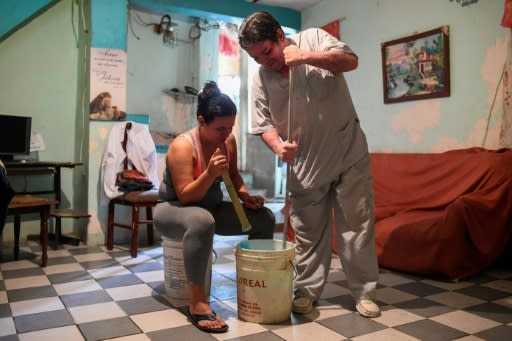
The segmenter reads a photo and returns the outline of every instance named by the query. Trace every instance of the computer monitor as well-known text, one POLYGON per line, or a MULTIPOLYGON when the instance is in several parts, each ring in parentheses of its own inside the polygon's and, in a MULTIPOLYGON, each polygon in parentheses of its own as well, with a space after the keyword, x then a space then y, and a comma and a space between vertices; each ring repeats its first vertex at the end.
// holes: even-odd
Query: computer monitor
POLYGON ((4 115, 0 115, 0 159, 5 160, 14 160, 20 158, 27 157, 30 153, 31 123, 31 117, 25 116, 4 115))

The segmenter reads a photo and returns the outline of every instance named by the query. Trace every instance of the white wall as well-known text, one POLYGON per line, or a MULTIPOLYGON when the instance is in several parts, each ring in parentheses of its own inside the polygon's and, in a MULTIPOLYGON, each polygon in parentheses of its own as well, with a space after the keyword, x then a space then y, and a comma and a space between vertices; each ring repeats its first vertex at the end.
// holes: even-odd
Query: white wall
MULTIPOLYGON (((196 124, 195 104, 187 117, 184 107, 192 96, 182 93, 175 96, 168 96, 162 91, 177 88, 184 93, 184 86, 191 86, 199 90, 199 79, 206 79, 217 70, 216 48, 213 31, 201 34, 200 40, 190 41, 189 32, 193 22, 190 18, 177 17, 171 12, 172 21, 179 25, 174 27, 178 38, 176 46, 163 45, 162 36, 154 33, 151 23, 159 23, 162 15, 130 9, 129 27, 127 41, 127 79, 126 112, 130 114, 140 114, 149 115, 149 130, 177 134, 189 129, 196 124), (199 53, 200 48, 205 49, 216 58, 208 58, 207 52, 199 53), (197 66, 201 55, 202 67, 197 66)), ((90 123, 90 140, 89 161, 91 171, 89 175, 89 211, 92 216, 88 227, 87 244, 92 245, 104 244, 107 227, 107 203, 101 200, 100 166, 107 138, 113 122, 103 122, 95 121, 90 123)), ((129 241, 130 233, 126 230, 115 228, 115 243, 129 241)), ((131 213, 119 205, 116 209, 118 218, 127 221, 131 213)), ((164 169, 165 154, 158 154, 159 176, 164 169)), ((146 240, 146 228, 139 228, 140 240, 146 240)), ((159 241, 157 233, 155 240, 159 241)))
POLYGON ((172 21, 177 24, 174 29, 179 39, 176 46, 163 45, 162 36, 154 33, 152 26, 143 25, 146 23, 160 23, 162 15, 157 15, 130 9, 129 14, 129 23, 134 31, 128 28, 127 47, 128 60, 127 71, 127 113, 136 114, 147 114, 151 116, 150 128, 156 130, 167 130, 169 123, 166 118, 170 107, 169 98, 162 91, 166 89, 177 88, 184 92, 184 86, 190 86, 197 87, 198 71, 196 65, 198 41, 193 42, 188 39, 191 23, 175 17, 171 12, 172 21))
MULTIPOLYGON (((462 7, 454 1, 442 0, 323 0, 320 4, 302 13, 303 28, 319 26, 341 17, 341 38, 359 55, 359 68, 345 75, 349 84, 355 105, 368 138, 371 151, 418 152, 442 151, 473 146, 482 146, 491 105, 500 76, 505 56, 505 47, 508 37, 508 30, 500 26, 504 5, 504 0, 482 0, 472 6, 462 7), (381 63, 381 43, 439 27, 449 25, 451 77, 451 97, 383 104, 382 68, 381 63)), ((501 109, 501 92, 500 88, 490 123, 490 128, 485 147, 497 149, 501 109)))
MULTIPOLYGON (((89 121, 76 106, 82 94, 77 92, 80 75, 83 66, 80 62, 79 35, 84 34, 79 22, 79 6, 72 1, 60 1, 24 26, 0 43, 0 113, 4 114, 32 116, 32 130, 42 134, 46 149, 37 153, 40 161, 78 161, 83 162, 86 157, 76 150, 84 145, 84 132, 89 121)), ((73 197, 83 197, 87 178, 84 166, 73 169, 62 169, 62 201, 60 205, 64 208, 81 206, 73 197)), ((39 216, 24 215, 21 231, 21 240, 28 234, 39 233, 39 216)), ((42 188, 51 188, 51 180, 47 177, 26 178, 28 189, 42 188)), ((4 240, 12 240, 11 217, 4 231, 4 240)), ((65 219, 63 223, 64 232, 68 233, 75 220, 65 219)), ((24 179, 13 179, 13 182, 19 180, 23 183, 24 179)), ((78 224, 83 224, 86 220, 81 220, 78 224)))

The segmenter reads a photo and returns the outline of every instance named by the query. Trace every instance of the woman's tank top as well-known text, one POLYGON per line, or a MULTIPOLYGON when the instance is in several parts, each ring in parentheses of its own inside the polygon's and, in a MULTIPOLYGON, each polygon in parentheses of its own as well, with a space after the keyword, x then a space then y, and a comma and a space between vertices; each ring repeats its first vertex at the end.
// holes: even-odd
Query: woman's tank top
MULTIPOLYGON (((199 177, 203 170, 203 166, 201 165, 205 162, 203 153, 202 152, 201 145, 199 139, 199 128, 195 128, 181 135, 190 141, 193 146, 196 153, 196 162, 194 166, 194 178, 199 177)), ((228 162, 228 164, 230 160, 230 156, 228 150, 226 142, 225 145, 225 152, 228 162)))
MULTIPOLYGON (((198 178, 203 171, 203 164, 206 164, 199 139, 199 131, 197 127, 184 133, 177 137, 178 138, 182 137, 187 139, 192 145, 196 154, 196 159, 193 170, 194 179, 198 178)), ((221 178, 219 177, 210 188, 203 199, 199 202, 199 206, 212 206, 216 205, 222 201, 223 194, 220 188, 220 184, 221 178)), ((160 198, 165 201, 176 201, 177 197, 173 186, 170 169, 169 169, 167 164, 163 176, 163 186, 160 186, 160 198)), ((230 160, 227 144, 224 146, 228 161, 230 160)))

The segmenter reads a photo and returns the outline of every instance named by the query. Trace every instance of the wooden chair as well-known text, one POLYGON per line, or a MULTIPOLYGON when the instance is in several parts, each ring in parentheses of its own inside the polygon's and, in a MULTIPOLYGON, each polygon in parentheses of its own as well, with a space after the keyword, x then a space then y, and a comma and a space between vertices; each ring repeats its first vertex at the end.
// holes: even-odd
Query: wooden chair
POLYGON ((131 230, 131 248, 130 253, 133 258, 137 257, 138 249, 138 231, 139 225, 147 225, 147 232, 148 244, 152 245, 154 241, 153 228, 153 218, 152 209, 159 201, 158 190, 151 190, 149 191, 140 191, 130 192, 110 200, 108 208, 107 246, 108 250, 112 250, 114 242, 114 227, 119 227, 131 230), (116 222, 115 217, 115 205, 122 205, 131 207, 131 224, 116 222), (141 207, 146 209, 146 219, 140 219, 139 215, 141 207))

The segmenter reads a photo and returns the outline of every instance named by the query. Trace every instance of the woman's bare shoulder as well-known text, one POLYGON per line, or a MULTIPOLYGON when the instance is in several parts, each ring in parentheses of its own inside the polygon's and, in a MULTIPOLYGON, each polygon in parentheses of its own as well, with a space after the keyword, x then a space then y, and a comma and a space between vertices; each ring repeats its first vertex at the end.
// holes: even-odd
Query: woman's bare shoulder
POLYGON ((183 134, 181 134, 176 137, 171 143, 169 148, 168 151, 170 154, 174 154, 178 153, 180 154, 184 153, 189 154, 193 151, 193 146, 191 141, 183 134))

